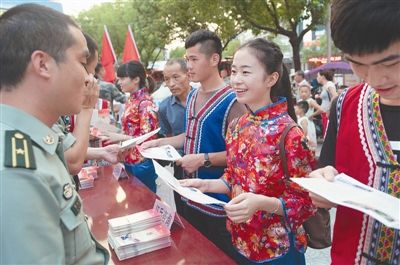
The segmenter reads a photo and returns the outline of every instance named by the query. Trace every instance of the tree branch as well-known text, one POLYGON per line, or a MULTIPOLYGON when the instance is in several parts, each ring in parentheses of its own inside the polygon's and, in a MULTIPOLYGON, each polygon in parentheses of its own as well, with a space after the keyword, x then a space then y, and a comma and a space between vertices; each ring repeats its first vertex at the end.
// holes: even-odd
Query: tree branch
POLYGON ((240 31, 231 36, 230 36, 224 45, 222 49, 222 50, 226 50, 225 49, 231 41, 237 37, 237 36, 243 32, 243 30, 240 30, 240 31))
POLYGON ((249 9, 246 7, 242 9, 245 11, 242 14, 244 20, 245 20, 251 25, 256 28, 270 32, 274 33, 275 34, 280 34, 280 32, 275 29, 274 28, 263 25, 262 25, 258 23, 253 20, 252 19, 249 15, 247 10, 249 9))
POLYGON ((303 39, 304 35, 314 27, 314 23, 312 20, 311 22, 304 30, 300 32, 299 37, 301 39, 303 39))
MULTIPOLYGON (((297 23, 291 22, 293 21, 289 18, 288 21, 289 19, 289 23, 291 27, 292 31, 296 31, 297 23)), ((289 16, 288 17, 290 17, 290 13, 289 10, 291 10, 288 0, 284 0, 286 10, 287 10, 289 16)))

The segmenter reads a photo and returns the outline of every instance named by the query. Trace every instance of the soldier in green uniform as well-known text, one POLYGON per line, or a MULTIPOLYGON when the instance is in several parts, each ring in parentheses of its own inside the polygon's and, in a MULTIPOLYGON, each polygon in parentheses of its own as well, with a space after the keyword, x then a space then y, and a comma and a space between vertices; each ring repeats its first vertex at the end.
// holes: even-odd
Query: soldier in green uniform
POLYGON ((81 109, 85 91, 85 82, 88 77, 85 67, 89 53, 84 36, 78 26, 67 16, 51 9, 33 4, 25 4, 10 9, 0 17, 0 202, 0 264, 107 264, 109 257, 107 251, 98 244, 91 234, 82 211, 81 199, 74 189, 68 172, 64 164, 62 142, 58 136, 51 128, 60 116, 79 113, 81 109))
POLYGON ((97 147, 95 148, 89 147, 89 131, 92 114, 98 98, 99 88, 97 84, 97 81, 93 76, 98 60, 98 47, 94 40, 87 34, 83 32, 90 55, 87 59, 86 68, 89 77, 86 83, 86 89, 85 98, 82 104, 82 109, 79 114, 75 116, 76 118, 74 125, 74 129, 71 134, 69 128, 68 130, 70 116, 63 116, 58 119, 57 123, 53 125, 53 130, 56 131, 63 140, 64 155, 67 167, 71 175, 75 175, 74 178, 75 183, 79 183, 79 179, 76 176, 82 168, 85 160, 104 160, 112 164, 116 163, 120 160, 118 156, 121 150, 120 145, 116 144, 103 147, 97 147))

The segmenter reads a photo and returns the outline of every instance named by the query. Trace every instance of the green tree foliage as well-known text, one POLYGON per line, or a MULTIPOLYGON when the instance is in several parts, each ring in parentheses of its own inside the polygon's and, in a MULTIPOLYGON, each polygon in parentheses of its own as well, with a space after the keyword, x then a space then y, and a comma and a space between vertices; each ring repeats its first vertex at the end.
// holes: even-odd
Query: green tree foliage
POLYGON ((148 0, 144 1, 140 0, 118 0, 113 3, 105 3, 95 6, 89 10, 80 13, 76 19, 80 24, 83 30, 96 39, 101 48, 101 41, 104 30, 104 25, 106 25, 118 59, 121 57, 124 46, 126 33, 130 23, 141 58, 142 63, 146 66, 157 60, 161 59, 162 51, 167 43, 171 42, 171 28, 165 22, 164 18, 160 16, 160 6, 157 0, 148 0))
POLYGON ((247 30, 249 25, 243 21, 239 21, 237 16, 234 16, 231 11, 227 9, 226 3, 222 0, 217 1, 213 0, 159 0, 160 8, 166 24, 175 29, 174 36, 183 40, 191 33, 199 29, 210 29, 216 32, 221 39, 224 48, 243 31, 247 30))
POLYGON ((233 57, 233 56, 235 52, 241 44, 239 40, 238 39, 234 39, 236 40, 233 40, 228 44, 226 48, 223 52, 222 57, 224 58, 228 58, 233 57))
POLYGON ((122 53, 127 24, 131 24, 142 60, 146 64, 154 60, 167 43, 175 39, 183 40, 192 32, 201 28, 205 28, 213 30, 221 37, 224 48, 242 32, 250 30, 256 35, 267 32, 276 36, 283 35, 287 37, 292 49, 294 65, 296 70, 301 68, 300 54, 300 46, 304 35, 317 25, 325 23, 325 16, 329 0, 189 0, 117 0, 117 2, 99 5, 79 15, 78 20, 81 24, 83 29, 100 41, 103 30, 103 25, 107 24, 117 55, 122 53))
POLYGON ((176 48, 171 50, 170 52, 170 56, 171 60, 173 58, 183 58, 185 54, 185 48, 183 47, 178 47, 176 48))
POLYGON ((240 33, 250 29, 256 35, 262 32, 269 32, 275 35, 283 35, 287 37, 292 48, 294 65, 296 70, 300 69, 301 65, 300 56, 300 45, 305 34, 319 24, 325 23, 325 16, 329 0, 217 0, 159 0, 160 5, 167 24, 176 29, 176 35, 183 39, 190 33, 201 28, 208 28, 214 30, 221 38, 223 42, 224 48, 240 33))
POLYGON ((329 0, 223 0, 228 5, 233 16, 240 17, 240 21, 251 24, 251 30, 271 32, 276 35, 282 35, 287 36, 292 47, 295 70, 299 70, 301 66, 300 55, 300 45, 305 34, 314 28, 316 25, 325 23, 325 16, 329 0))

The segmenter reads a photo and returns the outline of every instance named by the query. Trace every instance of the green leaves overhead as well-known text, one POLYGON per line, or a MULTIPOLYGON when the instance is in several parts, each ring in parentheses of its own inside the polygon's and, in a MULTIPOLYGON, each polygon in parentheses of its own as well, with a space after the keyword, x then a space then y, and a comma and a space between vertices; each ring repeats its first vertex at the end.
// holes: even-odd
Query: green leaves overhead
POLYGON ((125 36, 130 23, 135 39, 142 61, 146 66, 152 63, 153 61, 162 59, 160 56, 163 49, 171 40, 171 29, 166 25, 164 17, 160 16, 160 8, 157 1, 143 1, 139 0, 123 1, 118 0, 114 3, 107 3, 95 6, 91 9, 80 13, 77 19, 83 30, 95 38, 100 45, 105 25, 107 26, 117 57, 121 56, 124 46, 125 36))
POLYGON ((300 68, 300 45, 305 34, 319 24, 325 24, 327 7, 329 0, 128 0, 118 0, 114 3, 102 4, 80 14, 77 19, 82 26, 83 30, 93 36, 100 43, 103 30, 103 25, 107 25, 115 50, 118 55, 122 53, 127 26, 131 25, 142 60, 146 65, 153 60, 157 60, 156 56, 169 43, 174 40, 183 40, 192 32, 201 28, 207 28, 213 30, 221 37, 224 48, 242 32, 250 30, 256 35, 262 33, 269 32, 275 35, 282 35, 287 36, 292 47, 294 65, 296 70, 300 68))

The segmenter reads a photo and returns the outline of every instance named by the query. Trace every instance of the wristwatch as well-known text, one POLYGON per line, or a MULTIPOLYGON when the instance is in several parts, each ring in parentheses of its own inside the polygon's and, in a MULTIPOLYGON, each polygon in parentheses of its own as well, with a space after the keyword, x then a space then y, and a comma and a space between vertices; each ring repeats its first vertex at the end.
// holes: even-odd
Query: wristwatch
POLYGON ((209 159, 209 155, 208 153, 204 153, 204 158, 205 160, 203 164, 204 167, 208 168, 212 166, 211 161, 209 159))

